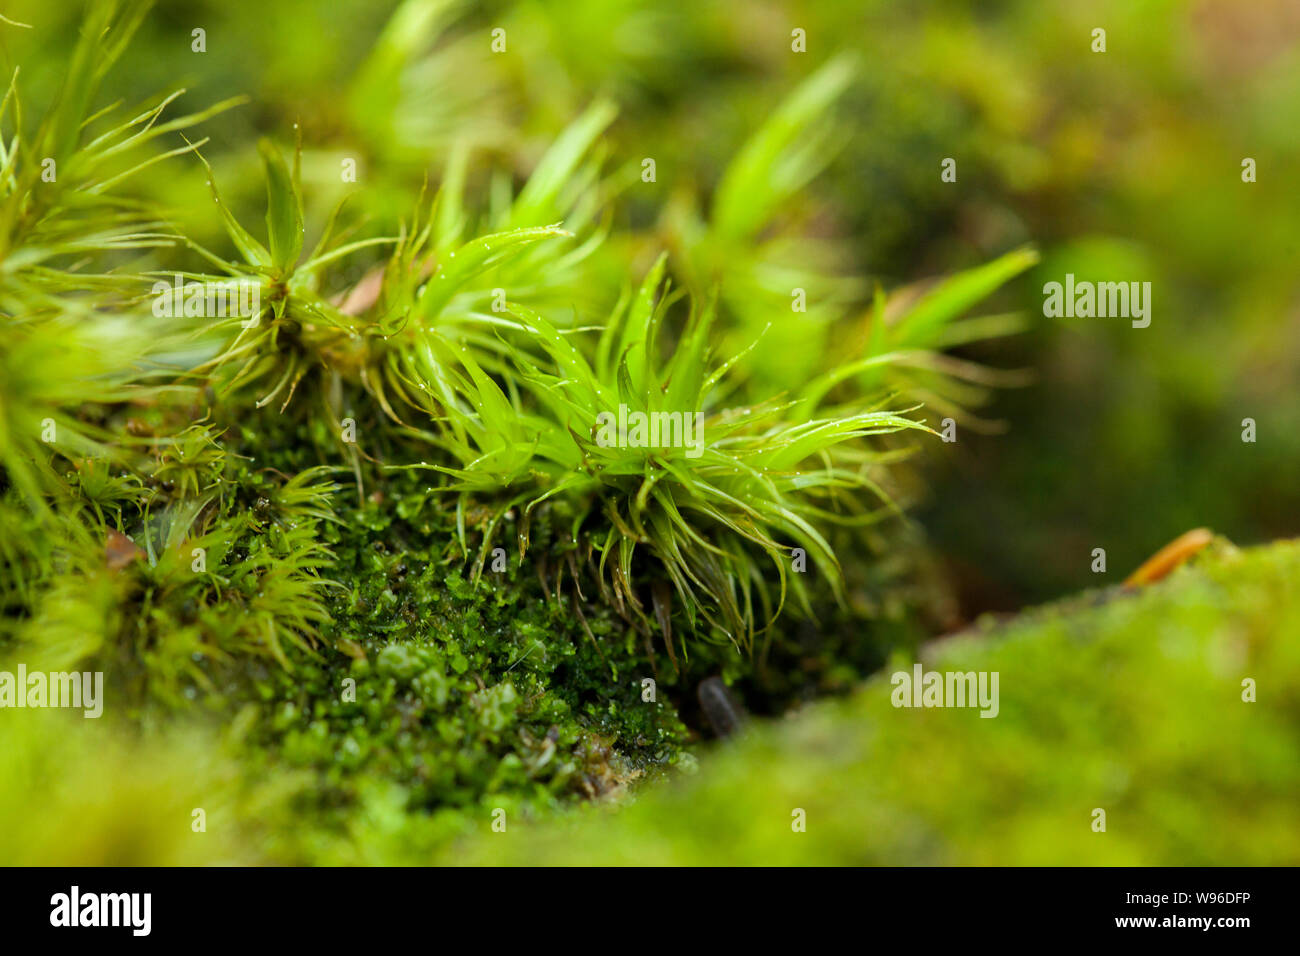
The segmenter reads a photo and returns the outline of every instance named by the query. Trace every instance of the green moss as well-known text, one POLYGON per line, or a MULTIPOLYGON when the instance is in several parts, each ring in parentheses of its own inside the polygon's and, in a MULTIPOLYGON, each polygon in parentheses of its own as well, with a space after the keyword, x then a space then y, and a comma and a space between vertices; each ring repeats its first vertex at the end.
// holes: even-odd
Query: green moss
MULTIPOLYGON (((12 149, 0 173, 4 267, 0 291, 0 652, 41 668, 104 669, 119 727, 76 726, 52 753, 37 799, 104 740, 104 773, 131 759, 171 761, 204 792, 251 800, 261 778, 278 784, 257 815, 241 804, 230 820, 266 820, 270 841, 250 853, 239 825, 228 821, 216 846, 173 849, 174 808, 158 806, 160 839, 139 858, 224 861, 228 851, 292 862, 427 862, 504 810, 513 832, 584 802, 623 803, 656 778, 690 767, 706 724, 694 701, 701 680, 721 676, 748 710, 774 716, 811 697, 846 691, 926 633, 917 556, 889 507, 909 498, 899 429, 926 430, 919 413, 962 416, 996 378, 941 351, 1012 331, 1015 321, 961 317, 1036 259, 1022 250, 937 284, 918 298, 870 295, 861 276, 846 273, 832 213, 803 195, 839 138, 834 104, 855 80, 850 60, 832 58, 791 89, 728 165, 679 168, 671 192, 630 176, 643 146, 614 139, 615 108, 603 100, 538 128, 548 147, 493 133, 490 156, 473 151, 480 130, 451 102, 433 140, 403 141, 405 107, 451 88, 422 53, 439 31, 405 4, 327 123, 313 122, 290 159, 264 141, 265 210, 217 198, 240 160, 183 158, 207 186, 171 191, 137 176, 138 194, 117 191, 125 176, 198 147, 169 140, 234 104, 172 118, 169 97, 114 128, 108 72, 148 7, 97 2, 70 59, 36 53, 66 76, 65 90, 28 136, 16 83, 0 112, 12 149), (612 449, 587 432, 621 406, 708 416, 709 449, 612 449), (257 318, 154 314, 147 296, 165 266, 198 280, 242 279, 260 290, 257 318), (365 150, 365 176, 343 190, 360 200, 345 210, 321 159, 342 146, 365 150), (170 226, 139 196, 209 211, 209 224, 170 226), (182 761, 153 724, 194 732, 204 754, 182 761), (239 772, 208 776, 201 765, 220 737, 239 772), (46 153, 60 160, 57 181, 41 175, 46 153)), ((102 799, 105 846, 133 791, 110 782, 102 799)), ((56 799, 33 811, 50 834, 71 805, 56 799)), ((14 753, 38 753, 48 731, 33 729, 14 753)))
MULTIPOLYGON (((126 507, 120 526, 138 537, 153 528, 155 563, 142 556, 112 571, 94 541, 80 543, 75 574, 54 577, 12 644, 10 656, 38 667, 106 669, 112 709, 126 708, 143 719, 171 720, 175 706, 196 701, 232 727, 234 752, 246 763, 247 778, 292 781, 278 810, 294 821, 275 837, 275 858, 304 862, 429 858, 503 808, 516 824, 589 800, 621 802, 652 780, 695 766, 694 745, 709 729, 693 698, 699 680, 718 673, 734 684, 743 705, 758 713, 779 713, 795 700, 845 689, 883 663, 890 647, 914 632, 907 601, 886 610, 883 595, 898 596, 897 569, 869 555, 849 563, 847 604, 837 607, 824 580, 810 583, 824 626, 792 619, 774 631, 763 659, 740 656, 729 643, 699 645, 677 662, 596 595, 590 581, 575 587, 570 563, 554 561, 552 504, 539 511, 528 560, 506 551, 504 571, 490 563, 474 583, 474 554, 493 512, 470 503, 460 517, 424 472, 361 463, 361 484, 330 488, 324 477, 286 482, 284 474, 310 475, 320 445, 312 418, 266 410, 238 418, 233 409, 221 412, 222 426, 193 431, 182 443, 162 445, 142 484, 164 516, 183 509, 204 536, 183 542, 126 507), (284 614, 256 616, 272 573, 295 552, 321 556, 295 578, 321 609, 314 623, 277 647, 258 643, 268 622, 283 623, 284 614), (209 549, 209 574, 191 573, 189 545, 219 540, 224 547, 209 549), (363 831, 382 819, 387 836, 363 831), (285 552, 282 535, 293 532, 297 545, 285 552), (655 680, 654 700, 645 700, 645 680, 655 680)), ((399 436, 386 435, 377 451, 400 458, 414 454, 399 436)), ((496 533, 507 542, 518 532, 513 514, 496 533)), ((378 428, 377 420, 361 416, 362 434, 378 428)))
POLYGON ((144 729, 107 714, 99 720, 47 710, 6 711, 6 725, 0 753, 0 816, 9 823, 0 829, 0 858, 9 866, 249 865, 265 860, 268 821, 285 822, 280 810, 299 781, 284 776, 272 781, 250 781, 243 766, 213 733, 194 726, 144 729))
POLYGON ((1300 626, 1300 544, 1289 542, 1236 554, 1229 549, 1135 596, 1101 594, 1032 613, 981 634, 936 644, 925 660, 927 670, 992 670, 1000 673, 1000 714, 983 720, 974 709, 895 709, 887 674, 872 680, 848 701, 814 705, 791 720, 757 729, 746 739, 711 753, 698 777, 660 790, 614 816, 590 811, 562 823, 480 835, 443 859, 477 863, 803 864, 812 863, 1215 865, 1297 864, 1300 856, 1300 647, 1292 638, 1300 626), (793 809, 807 811, 807 832, 792 832, 793 809), (1105 833, 1092 831, 1094 807, 1108 814, 1105 833), (1242 701, 1245 678, 1256 680, 1258 701, 1242 701))
MULTIPOLYGON (((698 647, 676 670, 662 645, 654 645, 591 591, 581 599, 571 577, 545 562, 553 550, 550 519, 536 522, 528 561, 507 551, 503 571, 489 563, 477 585, 472 580, 475 546, 491 512, 469 506, 465 518, 469 549, 462 549, 456 515, 420 471, 363 467, 364 498, 345 488, 333 498, 335 520, 321 525, 320 537, 333 556, 321 645, 314 655, 294 654, 289 670, 260 664, 225 690, 227 704, 255 701, 246 711, 248 759, 265 772, 306 771, 313 781, 294 800, 295 836, 283 836, 285 857, 295 860, 378 861, 387 836, 356 830, 381 818, 399 859, 426 860, 457 836, 480 829, 499 806, 513 822, 542 818, 586 800, 622 802, 652 780, 695 766, 692 743, 709 731, 694 702, 695 685, 716 672, 735 684, 744 705, 759 713, 778 713, 799 697, 846 689, 882 663, 891 644, 910 631, 904 606, 882 615, 878 595, 898 591, 878 562, 855 563, 847 607, 836 610, 825 584, 814 586, 828 626, 797 625, 775 633, 766 662, 739 656, 729 644, 698 647), (654 701, 643 699, 646 678, 655 680, 654 701), (895 618, 895 624, 874 627, 871 618, 895 618), (877 568, 877 579, 858 573, 858 567, 877 568)), ((262 412, 231 431, 230 440, 276 471, 299 468, 311 445, 282 417, 262 412)), ((516 529, 513 516, 499 536, 508 542, 516 529)))
POLYGON ((327 640, 315 656, 294 651, 289 670, 257 657, 223 695, 239 711, 220 738, 194 729, 164 734, 30 711, 7 749, 0 802, 31 821, 29 833, 7 837, 13 858, 110 859, 126 843, 137 862, 428 863, 1027 863, 1143 864, 1294 863, 1300 859, 1295 793, 1300 781, 1300 654, 1289 637, 1300 624, 1300 543, 1241 551, 1226 547, 1136 595, 1110 591, 1088 594, 928 647, 926 669, 999 672, 999 715, 987 721, 970 709, 894 709, 887 672, 911 665, 905 654, 846 700, 813 704, 785 721, 753 724, 741 738, 703 750, 697 775, 689 733, 677 716, 686 697, 670 677, 657 705, 640 699, 640 641, 609 611, 589 617, 594 644, 570 612, 518 574, 472 588, 461 575, 455 533, 426 515, 410 472, 398 472, 386 491, 405 506, 346 505, 329 534, 338 559, 327 640), (86 851, 64 846, 55 835, 72 813, 88 822, 86 851), (190 805, 210 809, 207 834, 189 832, 190 805), (1257 681, 1258 702, 1242 701, 1243 679, 1257 681), (807 832, 790 830, 795 808, 807 813, 807 832), (1097 807, 1107 812, 1106 833, 1091 830, 1097 807), (505 833, 491 830, 497 810, 504 811, 505 833), (153 806, 147 819, 122 807, 153 806))
MULTIPOLYGON (((299 656, 288 670, 266 667, 250 678, 250 693, 258 697, 247 743, 252 761, 271 767, 308 770, 316 780, 294 811, 322 831, 312 838, 342 841, 334 853, 346 856, 362 851, 344 836, 377 794, 412 820, 411 852, 428 851, 502 807, 514 814, 542 814, 572 799, 613 797, 683 761, 688 732, 668 698, 642 702, 640 676, 651 672, 628 628, 600 606, 588 609, 585 629, 568 604, 547 598, 538 579, 521 573, 516 557, 506 572, 487 572, 477 587, 468 581, 454 518, 429 494, 417 473, 401 470, 368 474, 369 496, 361 503, 346 494, 336 502, 338 519, 324 531, 334 558, 324 647, 314 657, 299 656)), ((314 851, 302 845, 291 852, 311 855, 314 851)))

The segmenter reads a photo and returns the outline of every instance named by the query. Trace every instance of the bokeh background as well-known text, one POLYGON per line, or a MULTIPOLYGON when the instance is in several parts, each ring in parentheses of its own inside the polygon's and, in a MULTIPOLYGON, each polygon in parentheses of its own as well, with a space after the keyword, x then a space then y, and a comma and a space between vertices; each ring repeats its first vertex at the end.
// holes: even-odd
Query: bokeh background
MULTIPOLYGON (((729 158, 784 95, 838 52, 855 51, 861 67, 836 109, 831 165, 803 189, 792 215, 809 241, 832 240, 839 274, 891 288, 978 264, 1030 241, 1044 254, 1040 265, 1005 288, 989 311, 1023 310, 1032 320, 1025 334, 967 350, 990 365, 1033 370, 1032 384, 999 392, 984 413, 1004 426, 985 435, 969 429, 930 460, 931 493, 916 515, 956 585, 962 617, 1020 606, 1091 585, 1091 550, 1105 547, 1112 570, 1127 571, 1169 538, 1201 524, 1244 544, 1300 533, 1300 270, 1296 269, 1300 221, 1300 6, 1292 0, 1015 0, 971 2, 704 0, 683 5, 632 0, 460 3, 371 0, 162 0, 107 89, 129 103, 184 85, 189 110, 244 93, 250 102, 205 124, 205 154, 221 174, 223 194, 250 218, 261 217, 257 135, 291 143, 299 123, 313 214, 323 217, 338 189, 339 156, 360 156, 369 216, 382 223, 407 215, 426 176, 436 183, 453 142, 466 140, 523 175, 564 126, 593 100, 607 96, 621 109, 607 141, 612 164, 657 158, 658 187, 630 199, 624 225, 657 228, 669 245, 690 197, 709 195, 729 158), (1064 275, 1153 283, 1153 322, 1140 331, 1119 320, 1042 318, 1042 284, 1064 275), (195 27, 206 31, 206 53, 193 53, 185 39, 195 27), (790 52, 791 29, 806 30, 808 53, 790 52), (957 159, 958 182, 939 181, 944 157, 957 159), (506 29, 507 52, 491 53, 489 32, 506 29), (1257 161, 1257 183, 1240 179, 1245 156, 1257 161), (1240 440, 1245 417, 1257 421, 1258 442, 1240 440), (1091 52, 1093 29, 1106 29, 1107 52, 1091 52)), ((56 47, 70 48, 82 21, 80 0, 10 0, 5 16, 40 28, 0 30, 5 68, 22 61, 25 97, 44 103, 61 77, 56 47)), ((220 247, 217 218, 190 200, 202 188, 202 166, 187 157, 139 180, 136 189, 168 203, 184 231, 220 247)))

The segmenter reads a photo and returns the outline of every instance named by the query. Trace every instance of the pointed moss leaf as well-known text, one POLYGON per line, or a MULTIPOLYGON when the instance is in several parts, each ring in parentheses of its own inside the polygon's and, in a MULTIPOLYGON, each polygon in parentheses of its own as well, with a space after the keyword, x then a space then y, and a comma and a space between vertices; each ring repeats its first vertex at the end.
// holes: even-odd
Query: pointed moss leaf
POLYGON ((207 171, 209 189, 220 214, 227 232, 235 246, 248 264, 261 268, 271 267, 271 256, 264 246, 243 227, 222 201, 216 185, 216 178, 211 166, 201 154, 196 152, 207 171))
POLYGON ((1033 248, 1022 248, 1006 254, 993 261, 944 279, 929 292, 898 322, 894 334, 894 347, 899 348, 927 348, 936 344, 946 326, 1008 281, 1037 263, 1039 256, 1033 248))
POLYGON ((522 307, 515 307, 514 311, 554 361, 571 390, 575 387, 582 390, 589 403, 594 406, 589 410, 595 413, 615 405, 614 396, 599 380, 581 352, 557 329, 540 315, 522 307))
POLYGON ((477 238, 461 246, 449 255, 421 292, 418 304, 419 315, 427 319, 435 318, 458 292, 462 291, 468 282, 493 265, 518 252, 529 244, 551 238, 566 237, 572 234, 556 225, 541 227, 516 229, 477 238))
POLYGON ((830 61, 801 84, 749 140, 725 171, 714 201, 712 219, 715 230, 724 238, 739 239, 752 235, 766 222, 776 207, 816 174, 827 158, 828 151, 809 152, 801 149, 815 124, 849 84, 855 72, 854 61, 849 55, 842 55, 830 61))
POLYGON ((648 360, 647 345, 650 339, 655 316, 656 300, 663 278, 667 260, 666 255, 661 255, 644 279, 630 309, 625 317, 620 331, 616 355, 619 365, 620 381, 626 380, 625 397, 636 397, 638 405, 643 404, 648 360))
POLYGON ((703 397, 702 392, 705 373, 710 331, 715 312, 715 300, 711 298, 706 304, 693 312, 685 333, 679 342, 668 367, 664 407, 671 411, 694 412, 701 408, 703 397))
POLYGON ((266 171, 268 207, 266 217, 272 265, 282 273, 291 272, 301 253, 304 240, 304 227, 301 201, 283 157, 275 146, 264 138, 258 145, 266 171))
POLYGON ((596 139, 613 120, 618 110, 608 101, 599 101, 591 106, 584 114, 566 128, 540 161, 516 200, 511 211, 510 224, 516 227, 536 226, 553 219, 559 214, 558 201, 561 192, 596 139))

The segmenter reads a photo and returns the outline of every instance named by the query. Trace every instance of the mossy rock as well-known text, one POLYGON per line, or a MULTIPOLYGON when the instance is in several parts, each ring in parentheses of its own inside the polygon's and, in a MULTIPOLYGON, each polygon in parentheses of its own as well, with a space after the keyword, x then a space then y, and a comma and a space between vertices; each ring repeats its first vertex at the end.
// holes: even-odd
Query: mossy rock
MULTIPOLYGON (((454 762, 455 779, 432 779, 418 757, 425 722, 405 706, 395 735, 357 739, 352 753, 334 744, 359 732, 352 705, 311 689, 318 679, 333 684, 337 669, 297 673, 298 687, 241 712, 218 736, 175 721, 155 727, 26 710, 35 723, 7 740, 0 798, 25 825, 0 841, 0 855, 12 861, 75 863, 114 860, 127 845, 136 864, 256 862, 411 864, 1088 864, 1151 865, 1296 864, 1300 857, 1300 651, 1294 638, 1300 624, 1300 541, 1240 551, 1221 543, 1200 561, 1141 591, 1100 590, 927 645, 925 670, 999 673, 999 714, 984 720, 977 709, 896 709, 890 673, 912 667, 901 655, 849 698, 815 703, 782 720, 753 720, 738 738, 714 744, 674 769, 583 803, 555 798, 601 766, 627 766, 566 739, 540 776, 512 760, 516 738, 492 729, 503 721, 530 727, 540 718, 521 712, 517 678, 464 699, 480 734, 458 750, 478 763, 454 762), (524 775, 526 783, 493 777, 487 787, 476 781, 492 767, 524 775), (302 695, 310 714, 285 713, 286 700, 302 695), (206 809, 207 831, 193 830, 193 809, 206 809), (1095 810, 1106 811, 1106 832, 1094 831, 1095 810), (806 831, 793 830, 794 810, 804 810, 806 831), (75 817, 77 840, 62 837, 75 817)), ((343 673, 395 700, 432 702, 427 721, 441 721, 439 672, 453 682, 441 648, 405 642, 389 645, 343 673)))
POLYGON ((753 728, 746 736, 702 756, 700 774, 666 786, 615 812, 589 807, 551 825, 508 827, 461 844, 444 861, 478 864, 915 864, 1136 865, 1295 864, 1300 861, 1300 618, 1300 543, 1285 542, 1240 552, 1222 543, 1199 562, 1136 594, 1113 589, 1067 601, 930 646, 926 670, 999 672, 1000 710, 995 719, 981 719, 978 709, 904 709, 891 705, 890 666, 848 699, 815 704, 786 720, 753 728), (806 813, 806 832, 792 828, 796 808, 806 813), (1105 832, 1094 830, 1095 809, 1105 810, 1105 832), (1253 681, 1257 700, 1247 701, 1246 680, 1253 681))

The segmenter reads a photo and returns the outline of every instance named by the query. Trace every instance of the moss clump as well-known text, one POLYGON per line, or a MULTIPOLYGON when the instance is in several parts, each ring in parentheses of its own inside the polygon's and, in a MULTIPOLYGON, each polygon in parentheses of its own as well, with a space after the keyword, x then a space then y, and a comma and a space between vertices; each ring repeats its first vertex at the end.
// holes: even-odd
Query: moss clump
POLYGON ((589 607, 581 621, 569 605, 547 597, 539 581, 513 569, 487 575, 477 586, 467 580, 454 522, 409 471, 375 480, 376 491, 362 505, 342 506, 329 534, 336 559, 327 638, 333 649, 284 669, 265 667, 252 681, 258 700, 248 741, 252 760, 274 767, 310 770, 315 782, 298 802, 297 811, 339 842, 330 853, 346 858, 373 851, 343 837, 369 802, 382 798, 405 821, 410 852, 430 852, 453 835, 479 826, 499 806, 513 819, 541 814, 575 798, 618 798, 626 789, 686 760, 689 735, 666 692, 653 701, 642 700, 642 677, 652 673, 636 635, 604 607, 589 607))
MULTIPOLYGON (((831 108, 856 74, 851 59, 833 58, 811 71, 718 175, 714 198, 661 196, 665 228, 625 213, 635 154, 610 137, 618 110, 600 98, 551 131, 549 146, 517 164, 494 151, 483 164, 472 134, 425 158, 393 215, 365 178, 340 180, 353 205, 319 179, 321 152, 341 145, 328 130, 298 131, 293 151, 260 142, 265 226, 217 193, 239 162, 202 159, 208 140, 176 136, 238 104, 240 97, 187 116, 171 116, 172 95, 118 117, 109 70, 148 15, 148 4, 94 0, 49 108, 31 110, 17 72, 0 106, 0 260, 0 656, 32 667, 105 671, 110 706, 147 739, 151 724, 223 722, 251 781, 270 770, 291 789, 274 856, 310 860, 427 856, 499 807, 518 821, 576 800, 616 796, 666 768, 685 765, 702 721, 691 703, 700 680, 721 675, 758 712, 779 713, 790 701, 851 685, 916 636, 894 520, 908 485, 906 433, 929 433, 920 406, 945 414, 979 402, 985 375, 942 351, 1011 329, 964 316, 1037 258, 1025 249, 894 302, 820 255, 788 257, 790 245, 835 246, 798 210, 801 189, 824 165, 837 120, 831 108), (625 411, 681 423, 677 440, 603 434, 600 422, 625 411), (171 194, 140 173, 169 158, 208 180, 171 194), (173 222, 163 200, 208 211, 224 240, 173 222)), ((404 72, 403 58, 363 68, 358 84, 376 91, 404 72)), ((409 6, 384 36, 415 39, 409 6)))
MULTIPOLYGON (((736 684, 744 705, 759 713, 778 713, 798 697, 845 688, 876 668, 905 629, 901 607, 882 615, 879 593, 897 594, 885 564, 867 563, 871 577, 852 567, 848 604, 836 611, 824 583, 810 590, 835 626, 827 631, 804 624, 773 631, 766 661, 743 658, 728 644, 703 644, 676 662, 608 605, 575 585, 569 562, 550 564, 552 520, 536 521, 531 560, 503 551, 503 571, 492 560, 474 582, 474 553, 494 513, 471 502, 461 515, 447 505, 447 493, 420 471, 361 463, 361 486, 333 486, 327 473, 311 469, 314 424, 266 409, 235 422, 231 413, 193 442, 163 446, 143 481, 164 518, 182 509, 197 528, 215 528, 230 537, 225 547, 209 550, 207 574, 191 573, 190 547, 207 539, 154 538, 155 560, 133 551, 115 568, 96 545, 84 545, 75 568, 41 596, 34 618, 20 622, 10 653, 34 666, 106 669, 111 705, 146 725, 173 722, 177 708, 231 723, 225 737, 244 774, 224 781, 232 799, 246 799, 254 781, 277 780, 276 799, 265 808, 272 857, 293 862, 427 861, 464 834, 477 831, 498 807, 517 824, 586 800, 619 801, 670 769, 694 768, 693 745, 708 728, 694 701, 696 684, 715 673, 736 684), (288 532, 298 553, 323 556, 289 580, 307 588, 320 608, 317 623, 278 645, 260 642, 276 616, 256 613, 278 579, 259 555, 281 555, 288 532), (863 638, 867 620, 894 617, 892 637, 863 638), (209 432, 221 435, 220 454, 213 454, 209 432)), ((163 741, 76 722, 67 731, 74 736, 176 758, 163 741)), ((510 540, 519 518, 509 514, 497 533, 510 540)), ((120 526, 136 532, 140 518, 123 508, 120 526)), ((222 734, 210 727, 204 747, 214 747, 222 734)), ((50 777, 78 771, 53 762, 50 777)))
MULTIPOLYGON (((334 520, 321 524, 321 540, 333 556, 321 645, 315 655, 295 654, 289 670, 260 663, 226 689, 226 703, 252 702, 243 713, 247 759, 267 770, 307 772, 312 782, 293 801, 294 818, 311 822, 284 836, 284 857, 297 861, 429 861, 455 838, 486 827, 495 808, 505 809, 508 820, 542 819, 576 802, 619 802, 670 769, 694 769, 694 743, 711 732, 694 699, 698 682, 718 673, 734 684, 743 705, 758 714, 779 713, 800 698, 848 689, 884 662, 892 648, 916 640, 917 626, 899 586, 899 569, 878 561, 851 565, 847 606, 836 609, 825 583, 811 590, 827 618, 824 627, 794 624, 774 631, 766 661, 747 660, 726 644, 698 646, 677 663, 592 592, 575 587, 568 563, 543 560, 554 552, 549 519, 536 522, 529 562, 503 550, 504 570, 494 571, 491 559, 477 583, 473 580, 476 546, 493 512, 470 506, 463 517, 468 549, 444 493, 420 471, 366 466, 362 469, 363 498, 351 487, 333 497, 334 520), (654 680, 654 700, 646 700, 646 679, 654 680), (383 820, 383 832, 360 831, 383 820), (881 607, 887 593, 898 606, 881 607)), ((255 444, 272 471, 296 469, 312 444, 276 415, 264 411, 231 431, 229 441, 255 444)), ((508 542, 519 521, 512 515, 496 533, 508 542)))

